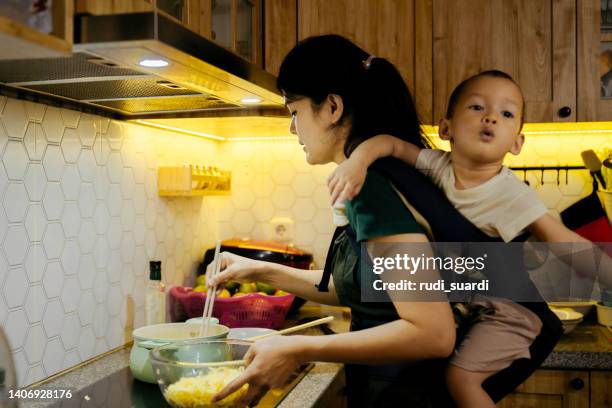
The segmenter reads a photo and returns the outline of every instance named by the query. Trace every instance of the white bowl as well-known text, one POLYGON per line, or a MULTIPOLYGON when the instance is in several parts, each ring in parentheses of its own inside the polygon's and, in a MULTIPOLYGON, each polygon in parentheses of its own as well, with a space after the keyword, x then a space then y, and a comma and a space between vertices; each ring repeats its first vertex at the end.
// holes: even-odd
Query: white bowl
POLYGON ((577 312, 571 308, 558 308, 552 307, 551 309, 563 323, 572 323, 582 321, 583 317, 582 313, 577 312))
POLYGON ((582 320, 583 319, 578 319, 580 320, 570 322, 564 321, 566 322, 562 322, 562 326, 564 333, 565 334, 569 333, 575 329, 582 320))
POLYGON ((579 313, 584 315, 588 314, 591 309, 596 305, 597 301, 564 301, 562 302, 548 302, 548 305, 552 308, 570 308, 579 313))
MULTIPOLYGON (((194 323, 201 324, 204 318, 202 317, 198 317, 194 318, 187 319, 185 323, 191 324, 194 323)), ((210 318, 211 324, 219 324, 219 320, 217 318, 213 317, 210 318)))
POLYGON ((245 327, 241 328, 231 328, 228 335, 228 339, 235 339, 239 340, 262 335, 278 331, 276 330, 266 328, 250 327, 245 327))

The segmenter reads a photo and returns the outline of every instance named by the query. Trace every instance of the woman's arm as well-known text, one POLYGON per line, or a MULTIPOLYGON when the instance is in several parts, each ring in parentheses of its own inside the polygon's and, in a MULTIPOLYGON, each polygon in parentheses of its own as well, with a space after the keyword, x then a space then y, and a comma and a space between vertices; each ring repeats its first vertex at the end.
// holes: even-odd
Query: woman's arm
MULTIPOLYGON (((275 287, 311 301, 332 305, 339 305, 339 303, 332 280, 329 281, 329 292, 319 292, 315 285, 320 282, 323 270, 305 270, 274 263, 250 259, 224 251, 221 255, 221 270, 216 277, 207 280, 207 286, 213 287, 229 281, 256 281, 269 284, 275 287)), ((211 265, 208 265, 207 270, 208 275, 211 265)))
MULTIPOLYGON (((248 400, 256 399, 270 388, 280 386, 291 372, 300 364, 307 361, 322 361, 367 364, 377 364, 392 363, 447 357, 453 350, 455 339, 455 328, 452 313, 448 302, 393 302, 401 319, 368 329, 327 336, 304 336, 276 337, 256 342, 250 349, 245 358, 249 364, 245 371, 217 395, 215 399, 220 399, 240 388, 244 383, 249 383, 248 400)), ((376 243, 385 242, 428 242, 424 234, 400 234, 369 240, 376 243)))

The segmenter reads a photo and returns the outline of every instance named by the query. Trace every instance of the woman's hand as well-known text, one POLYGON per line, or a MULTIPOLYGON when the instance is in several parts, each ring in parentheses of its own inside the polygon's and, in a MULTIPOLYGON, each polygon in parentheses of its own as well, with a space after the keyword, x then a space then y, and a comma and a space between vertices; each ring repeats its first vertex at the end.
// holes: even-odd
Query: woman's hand
POLYGON ((334 205, 339 199, 341 203, 345 200, 350 200, 358 194, 363 186, 367 170, 367 166, 355 157, 356 158, 349 158, 337 167, 328 178, 327 183, 330 192, 332 205, 334 205))
MULTIPOLYGON (((214 277, 207 279, 206 285, 211 288, 229 281, 236 281, 240 282, 249 281, 255 281, 266 282, 265 273, 268 263, 263 261, 255 260, 244 257, 228 252, 223 252, 219 254, 219 259, 221 263, 220 268, 220 272, 214 277)), ((213 265, 212 261, 207 267, 206 273, 210 278, 213 265)))
POLYGON ((213 401, 218 401, 241 388, 246 383, 250 384, 243 401, 245 405, 255 405, 265 394, 269 389, 283 386, 291 374, 304 362, 301 344, 306 336, 275 336, 265 339, 259 340, 250 347, 244 358, 248 365, 244 372, 227 385, 218 393, 214 397, 213 401))

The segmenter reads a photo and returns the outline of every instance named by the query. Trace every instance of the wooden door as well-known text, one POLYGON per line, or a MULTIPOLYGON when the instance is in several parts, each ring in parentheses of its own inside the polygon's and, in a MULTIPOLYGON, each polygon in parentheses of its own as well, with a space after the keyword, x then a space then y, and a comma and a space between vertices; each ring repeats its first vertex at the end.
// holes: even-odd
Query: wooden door
POLYGON ((353 41, 365 50, 376 56, 386 58, 397 67, 410 89, 414 92, 415 76, 414 68, 415 60, 415 0, 298 0, 298 39, 303 39, 310 36, 334 33, 341 35, 353 41))
POLYGON ((589 372, 585 371, 572 371, 550 370, 541 369, 536 371, 520 388, 496 405, 500 408, 589 408, 589 372))
POLYGON ((612 407, 612 391, 611 387, 612 383, 612 372, 608 371, 591 371, 591 407, 612 407))
POLYGON ((433 0, 433 117, 435 121, 444 116, 448 99, 455 86, 464 79, 483 70, 499 69, 511 75, 521 86, 526 101, 525 120, 531 122, 576 121, 576 0, 433 0))
POLYGON ((264 21, 265 31, 264 36, 265 46, 264 65, 266 70, 274 75, 278 75, 280 66, 285 56, 297 43, 297 0, 265 0, 264 7, 264 21))
POLYGON ((577 21, 578 39, 578 121, 612 121, 612 98, 605 99, 601 97, 601 77, 599 60, 602 49, 602 44, 609 44, 612 48, 612 33, 601 33, 601 0, 578 0, 578 17, 577 21))

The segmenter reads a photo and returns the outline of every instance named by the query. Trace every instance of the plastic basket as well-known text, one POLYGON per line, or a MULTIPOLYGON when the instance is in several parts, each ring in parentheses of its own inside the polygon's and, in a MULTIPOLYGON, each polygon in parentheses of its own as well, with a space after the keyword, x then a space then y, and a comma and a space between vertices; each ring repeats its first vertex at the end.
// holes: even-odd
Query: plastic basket
MULTIPOLYGON (((231 328, 246 327, 258 327, 276 329, 281 328, 295 296, 291 294, 280 296, 270 296, 257 293, 252 293, 243 296, 232 298, 223 298, 215 297, 212 315, 218 318, 220 323, 231 328)), ((179 301, 189 318, 202 316, 206 293, 200 292, 193 292, 191 287, 176 286, 170 290, 170 294, 179 301)))

